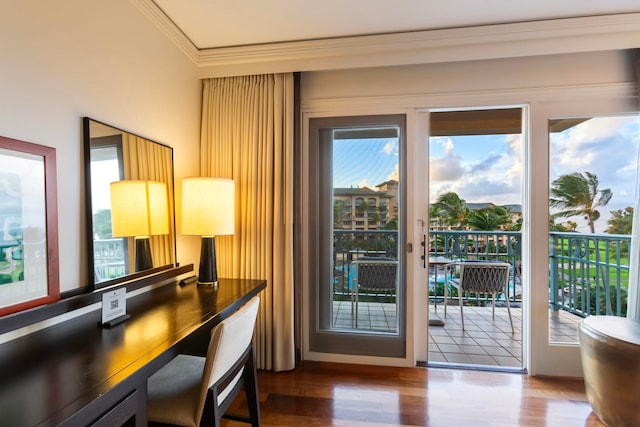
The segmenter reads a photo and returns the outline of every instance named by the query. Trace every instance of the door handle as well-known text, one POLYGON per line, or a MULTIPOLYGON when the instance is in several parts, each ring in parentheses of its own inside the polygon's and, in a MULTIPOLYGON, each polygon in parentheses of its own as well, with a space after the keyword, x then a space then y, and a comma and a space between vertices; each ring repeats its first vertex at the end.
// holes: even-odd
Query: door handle
POLYGON ((423 239, 421 243, 422 249, 422 253, 421 258, 423 262, 423 268, 427 269, 426 268, 426 234, 423 234, 423 239))

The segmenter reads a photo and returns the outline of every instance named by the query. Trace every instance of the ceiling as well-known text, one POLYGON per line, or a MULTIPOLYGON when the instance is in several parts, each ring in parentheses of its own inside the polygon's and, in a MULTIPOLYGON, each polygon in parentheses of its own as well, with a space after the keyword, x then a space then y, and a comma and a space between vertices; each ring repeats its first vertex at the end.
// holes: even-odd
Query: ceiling
POLYGON ((152 0, 153 4, 200 50, 244 46, 252 46, 295 41, 321 40, 356 36, 374 35, 514 23, 602 15, 631 13, 640 11, 640 2, 636 0, 546 0, 525 1, 507 0, 270 0, 152 0))

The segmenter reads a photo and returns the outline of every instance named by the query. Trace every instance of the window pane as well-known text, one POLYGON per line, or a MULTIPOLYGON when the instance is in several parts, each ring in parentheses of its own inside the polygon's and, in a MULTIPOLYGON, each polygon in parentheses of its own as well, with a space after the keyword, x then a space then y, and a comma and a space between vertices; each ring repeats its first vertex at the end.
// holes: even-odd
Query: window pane
POLYGON ((550 306, 552 311, 549 335, 550 342, 578 342, 576 323, 588 315, 626 316, 629 269, 629 256, 635 187, 637 181, 639 121, 638 116, 620 116, 559 119, 550 120, 550 203, 550 306))
POLYGON ((334 239, 333 266, 334 276, 332 329, 353 329, 383 333, 398 333, 397 291, 398 273, 397 233, 398 227, 397 207, 398 203, 399 138, 397 128, 378 128, 359 132, 355 129, 348 133, 343 129, 333 133, 333 229, 334 239), (395 214, 389 214, 390 207, 395 210, 395 214), (354 134, 361 136, 354 138, 354 134))

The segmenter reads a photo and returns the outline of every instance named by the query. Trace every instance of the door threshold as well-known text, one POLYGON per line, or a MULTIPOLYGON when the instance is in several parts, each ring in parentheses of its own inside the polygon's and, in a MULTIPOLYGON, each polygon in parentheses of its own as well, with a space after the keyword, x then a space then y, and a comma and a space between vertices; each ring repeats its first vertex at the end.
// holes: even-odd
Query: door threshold
POLYGON ((458 364, 453 363, 431 362, 417 362, 416 366, 420 367, 442 369, 452 369, 461 370, 482 371, 489 372, 508 373, 527 374, 526 368, 506 367, 487 365, 458 364))

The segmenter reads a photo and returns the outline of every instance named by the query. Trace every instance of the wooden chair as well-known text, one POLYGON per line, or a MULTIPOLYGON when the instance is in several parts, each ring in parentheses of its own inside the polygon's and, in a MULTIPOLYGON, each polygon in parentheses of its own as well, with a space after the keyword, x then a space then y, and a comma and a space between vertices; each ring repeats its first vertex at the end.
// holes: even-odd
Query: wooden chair
POLYGON ((194 427, 205 426, 219 427, 221 418, 225 418, 248 423, 255 427, 260 426, 260 417, 255 365, 252 339, 259 303, 259 297, 255 297, 238 311, 215 327, 212 331, 206 357, 180 354, 148 379, 148 418, 151 425, 169 425, 194 427), (249 409, 249 418, 225 414, 229 406, 242 388, 244 388, 249 409))
MULTIPOLYGON (((446 265, 446 277, 456 277, 455 271, 459 272, 459 278, 452 278, 448 280, 448 284, 454 287, 458 290, 458 295, 462 327, 464 331, 464 326, 463 303, 462 294, 466 292, 475 293, 491 294, 492 298, 492 314, 495 319, 495 300, 496 294, 505 293, 505 301, 508 313, 512 331, 514 334, 514 330, 507 291, 510 271, 511 267, 509 263, 497 262, 457 262, 446 265)), ((444 314, 446 318, 448 294, 448 286, 445 286, 445 299, 444 314)))

